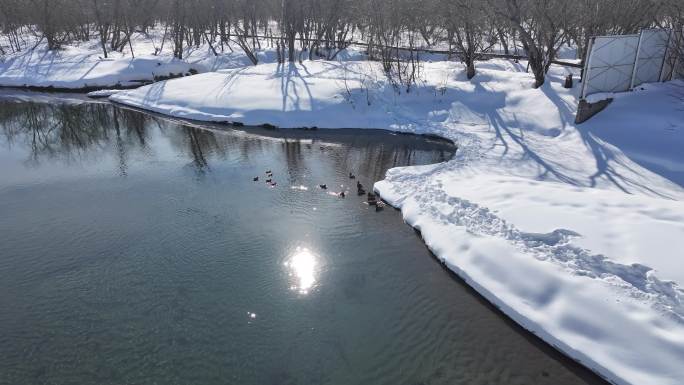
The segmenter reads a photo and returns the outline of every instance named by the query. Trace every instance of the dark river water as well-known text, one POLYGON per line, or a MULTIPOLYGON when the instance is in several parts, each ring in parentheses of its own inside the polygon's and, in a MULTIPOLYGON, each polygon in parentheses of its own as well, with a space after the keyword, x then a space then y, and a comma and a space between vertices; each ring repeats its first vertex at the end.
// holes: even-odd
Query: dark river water
POLYGON ((350 185, 349 170, 367 187, 381 178, 389 167, 440 162, 453 156, 452 145, 417 137, 370 131, 239 130, 200 128, 105 104, 38 103, 0 100, 0 384, 411 384, 601 384, 599 379, 514 325, 443 268, 394 208, 377 212, 353 192, 343 199, 332 194, 350 185), (272 170, 276 187, 266 185, 265 170, 272 170), (327 192, 316 186, 326 183, 327 192))

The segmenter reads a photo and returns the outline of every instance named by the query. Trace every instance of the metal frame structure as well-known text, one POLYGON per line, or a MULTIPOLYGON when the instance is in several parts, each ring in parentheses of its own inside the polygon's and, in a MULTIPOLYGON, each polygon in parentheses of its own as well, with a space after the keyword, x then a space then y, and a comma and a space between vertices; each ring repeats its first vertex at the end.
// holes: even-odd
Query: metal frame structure
POLYGON ((671 49, 672 31, 661 29, 646 29, 637 34, 630 35, 598 36, 590 38, 588 50, 588 56, 584 66, 582 86, 580 97, 584 99, 591 94, 602 93, 625 92, 644 83, 664 81, 672 77, 672 71, 666 71, 665 64, 671 49))

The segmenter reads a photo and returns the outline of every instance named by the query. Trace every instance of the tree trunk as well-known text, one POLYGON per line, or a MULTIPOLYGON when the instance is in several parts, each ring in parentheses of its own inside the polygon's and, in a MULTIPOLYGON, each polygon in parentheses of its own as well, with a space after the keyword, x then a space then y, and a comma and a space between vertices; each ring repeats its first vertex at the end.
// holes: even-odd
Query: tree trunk
POLYGON ((295 60, 295 35, 296 34, 292 33, 288 35, 288 61, 290 62, 294 62, 295 60))
POLYGON ((475 67, 474 60, 470 59, 467 62, 467 77, 469 80, 473 78, 475 76, 476 72, 475 67))
POLYGON ((497 28, 497 33, 499 40, 506 55, 509 55, 509 51, 508 44, 506 40, 506 38, 503 33, 503 30, 499 28, 498 30, 497 28))

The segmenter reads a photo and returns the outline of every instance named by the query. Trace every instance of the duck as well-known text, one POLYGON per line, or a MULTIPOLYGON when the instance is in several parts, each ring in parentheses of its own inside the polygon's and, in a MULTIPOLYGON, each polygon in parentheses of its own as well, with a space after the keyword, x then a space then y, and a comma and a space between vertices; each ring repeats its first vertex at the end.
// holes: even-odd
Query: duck
POLYGON ((339 193, 339 197, 344 198, 346 197, 346 195, 344 191, 343 191, 339 193))
POLYGON ((268 174, 272 174, 272 171, 270 170, 268 170, 264 173, 268 174))
POLYGON ((272 178, 268 178, 267 180, 266 178, 266 183, 271 184, 272 182, 272 178))
POLYGON ((327 189, 327 185, 325 184, 321 184, 318 186, 322 189, 327 189))
POLYGON ((271 187, 275 187, 277 184, 277 182, 271 182, 270 185, 271 187))
POLYGON ((363 185, 359 182, 357 180, 357 189, 361 190, 363 189, 363 185))
POLYGON ((259 177, 257 176, 256 175, 253 179, 254 182, 259 181, 259 177))
POLYGON ((379 200, 376 204, 376 208, 375 206, 376 211, 380 211, 383 210, 386 204, 384 202, 380 201, 379 200))
POLYGON ((351 172, 349 174, 349 179, 354 179, 356 178, 354 174, 351 172))

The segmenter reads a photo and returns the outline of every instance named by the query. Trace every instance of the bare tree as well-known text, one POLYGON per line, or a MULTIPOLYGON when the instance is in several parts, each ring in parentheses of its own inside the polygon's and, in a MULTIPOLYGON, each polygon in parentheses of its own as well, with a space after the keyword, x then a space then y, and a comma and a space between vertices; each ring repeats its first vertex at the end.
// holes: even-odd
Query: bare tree
POLYGON ((497 41, 497 37, 487 18, 487 8, 481 1, 475 0, 444 0, 445 6, 446 24, 445 26, 448 32, 450 47, 456 47, 456 54, 466 66, 467 78, 472 79, 475 75, 475 61, 482 59, 482 54, 490 50, 497 41))
POLYGON ((668 67, 671 69, 669 74, 665 75, 669 78, 680 78, 684 79, 684 5, 681 1, 675 0, 668 0, 665 6, 665 17, 663 21, 663 27, 667 28, 671 30, 670 41, 669 43, 670 53, 666 59, 668 67))
POLYGON ((490 0, 490 5, 495 13, 502 20, 510 24, 511 28, 515 29, 528 58, 528 64, 534 75, 535 79, 534 87, 537 88, 543 85, 545 81, 545 76, 560 47, 566 36, 567 27, 571 24, 572 12, 572 4, 564 0, 490 0))
POLYGON ((131 40, 136 33, 147 33, 149 26, 160 25, 164 30, 160 46, 154 48, 158 55, 169 42, 175 57, 183 59, 188 47, 206 45, 215 54, 238 47, 252 63, 256 65, 263 44, 275 45, 280 62, 320 58, 332 60, 355 39, 365 42, 369 59, 378 60, 392 81, 409 91, 420 75, 422 49, 444 43, 465 65, 469 79, 475 75, 477 61, 497 43, 505 53, 517 53, 522 46, 537 88, 544 83, 547 72, 561 45, 570 42, 577 46, 580 59, 585 56, 590 36, 609 33, 633 33, 644 27, 657 26, 672 28, 676 31, 675 42, 680 41, 682 0, 443 0, 97 0, 0 0, 0 54, 25 49, 33 34, 50 49, 56 49, 68 42, 97 38, 104 57, 133 46, 131 40))

